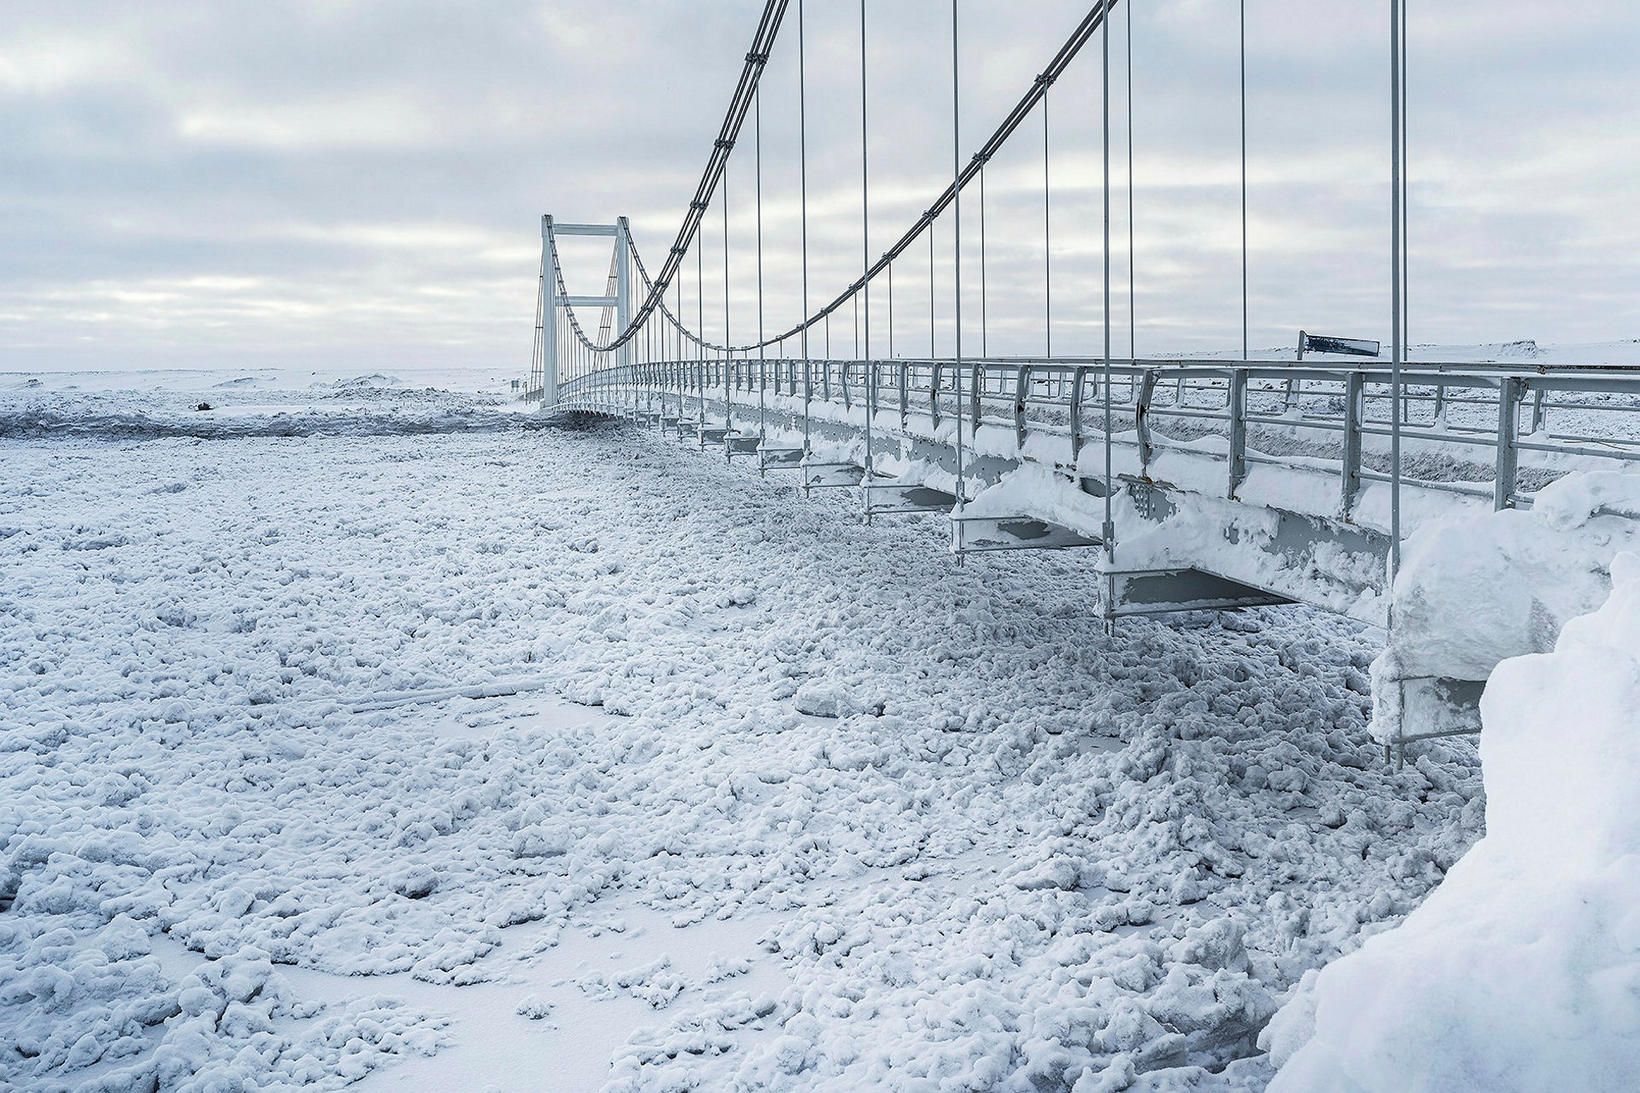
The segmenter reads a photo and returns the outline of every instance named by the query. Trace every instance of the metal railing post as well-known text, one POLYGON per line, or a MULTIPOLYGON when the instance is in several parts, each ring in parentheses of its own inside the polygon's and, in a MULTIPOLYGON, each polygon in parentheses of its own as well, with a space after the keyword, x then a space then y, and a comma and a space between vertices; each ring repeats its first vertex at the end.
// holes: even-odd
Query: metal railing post
POLYGON ((939 402, 939 394, 941 382, 941 364, 937 361, 931 361, 931 377, 930 390, 931 416, 933 427, 937 429, 940 423, 941 418, 939 402))
MULTIPOLYGON (((1031 370, 1029 364, 1017 367, 1013 416, 1016 436, 1016 444, 1022 453, 1025 446, 1027 433, 1026 424, 1026 402, 1028 396, 1031 370)), ((978 420, 977 415, 975 419, 977 425, 978 420)))
POLYGON ((1517 448, 1519 407, 1524 391, 1524 378, 1512 376, 1503 379, 1500 384, 1494 493, 1494 508, 1498 510, 1514 507, 1519 453, 1517 448))
POLYGON ((1073 369, 1069 414, 1069 425, 1073 468, 1077 464, 1084 441, 1082 433, 1082 419, 1085 396, 1085 383, 1088 370, 1086 366, 1078 366, 1073 369))
MULTIPOLYGON (((980 422, 982 402, 981 396, 985 373, 985 366, 976 362, 972 366, 974 373, 974 379, 971 386, 969 416, 972 423, 973 435, 977 436, 980 422)), ((958 392, 961 397, 960 370, 959 372, 958 392)))
POLYGON ((1150 408, 1158 380, 1158 372, 1148 369, 1141 374, 1135 398, 1135 426, 1142 477, 1148 479, 1154 450, 1150 420, 1150 408))
POLYGON ((1247 372, 1242 369, 1233 369, 1230 374, 1228 394, 1229 440, 1227 497, 1235 500, 1238 490, 1246 476, 1246 396, 1247 372))

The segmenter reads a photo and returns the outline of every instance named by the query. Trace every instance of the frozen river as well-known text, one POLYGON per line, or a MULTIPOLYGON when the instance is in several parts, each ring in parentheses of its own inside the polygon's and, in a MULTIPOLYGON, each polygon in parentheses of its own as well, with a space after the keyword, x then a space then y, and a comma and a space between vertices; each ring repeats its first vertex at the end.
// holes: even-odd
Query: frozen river
POLYGON ((1296 607, 1125 622, 1108 638, 1094 610, 1090 558, 1018 555, 953 568, 938 521, 915 517, 863 526, 852 501, 794 491, 628 426, 546 427, 494 394, 453 393, 377 378, 339 384, 279 376, 217 386, 187 376, 135 395, 118 384, 7 377, 0 394, 0 1086, 121 1088, 211 1082, 519 1089, 784 1088, 1144 1088, 1261 1088, 1270 1075, 1252 1040, 1297 979, 1410 911, 1479 834, 1483 806, 1472 744, 1431 745, 1397 774, 1367 740, 1367 667, 1379 639, 1356 624, 1296 607))

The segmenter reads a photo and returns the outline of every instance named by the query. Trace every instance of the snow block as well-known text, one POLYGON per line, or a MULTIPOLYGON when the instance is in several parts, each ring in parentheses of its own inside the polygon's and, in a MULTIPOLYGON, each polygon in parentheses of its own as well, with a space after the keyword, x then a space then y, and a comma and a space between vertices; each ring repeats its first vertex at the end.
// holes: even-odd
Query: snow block
POLYGON ((1601 609, 1567 623, 1552 652, 1514 658, 1497 665, 1481 702, 1487 834, 1449 873, 1439 888, 1399 926, 1305 980, 1261 1040, 1280 1068, 1270 1090, 1446 1091, 1629 1090, 1640 1067, 1640 801, 1632 789, 1640 779, 1640 556, 1624 554, 1611 563, 1613 590, 1601 609))
POLYGON ((1595 609, 1611 590, 1610 563, 1618 551, 1640 549, 1640 474, 1570 474, 1539 491, 1533 508, 1430 521, 1407 540, 1393 592, 1392 625, 1386 648, 1373 665, 1374 737, 1384 742, 1476 728, 1475 712, 1466 699, 1479 691, 1458 684, 1485 682, 1496 665, 1507 658, 1549 650, 1567 620, 1595 609))

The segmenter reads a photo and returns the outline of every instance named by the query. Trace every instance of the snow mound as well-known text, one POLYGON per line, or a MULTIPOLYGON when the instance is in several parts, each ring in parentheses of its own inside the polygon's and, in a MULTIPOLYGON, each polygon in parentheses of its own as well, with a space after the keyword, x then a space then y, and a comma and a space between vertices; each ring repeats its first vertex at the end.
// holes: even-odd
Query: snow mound
POLYGON ((362 390, 393 387, 401 385, 403 381, 395 376, 379 373, 371 373, 314 383, 313 387, 341 390, 362 390))
POLYGON ((1482 702, 1487 834, 1451 871, 1441 886, 1401 924, 1311 977, 1272 1025, 1266 1041, 1281 1068, 1271 1090, 1625 1090, 1640 1067, 1640 807, 1633 789, 1640 780, 1640 556, 1624 553, 1612 565, 1613 589, 1604 606, 1567 624, 1552 653, 1518 657, 1496 667, 1482 702))
POLYGON ((1534 339, 1521 339, 1496 346, 1495 351, 1497 359, 1501 361, 1541 359, 1547 355, 1545 351, 1539 347, 1534 339))
POLYGON ((416 436, 471 431, 534 430, 552 425, 540 415, 522 414, 487 407, 453 404, 372 409, 349 407, 336 411, 302 405, 243 408, 211 404, 211 412, 199 412, 197 404, 181 409, 124 406, 96 412, 82 407, 31 406, 18 409, 0 408, 0 439, 48 440, 66 438, 107 441, 174 439, 209 440, 310 437, 416 436))
MULTIPOLYGON (((1393 628, 1383 654, 1374 662, 1375 734, 1381 740, 1395 736, 1399 697, 1393 684, 1400 680, 1436 677, 1478 681, 1487 679, 1494 666, 1510 657, 1549 650, 1566 621, 1595 609, 1609 592, 1611 559, 1621 551, 1640 551, 1640 474, 1606 473, 1571 474, 1541 489, 1531 510, 1508 509, 1484 515, 1444 518, 1421 527, 1407 542, 1394 589, 1393 628)), ((1405 728, 1410 735, 1447 726, 1415 723, 1422 711, 1408 706, 1405 728)))

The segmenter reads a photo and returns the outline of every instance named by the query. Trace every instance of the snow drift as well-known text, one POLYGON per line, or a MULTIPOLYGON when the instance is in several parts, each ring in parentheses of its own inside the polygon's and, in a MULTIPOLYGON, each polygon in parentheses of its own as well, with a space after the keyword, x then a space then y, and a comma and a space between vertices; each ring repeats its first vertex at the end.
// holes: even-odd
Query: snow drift
POLYGON ((1404 694, 1398 685, 1439 678, 1486 681, 1494 666, 1507 658, 1550 650, 1566 621, 1596 609, 1611 589, 1610 565, 1618 552, 1640 550, 1640 474, 1604 473, 1570 474, 1541 489, 1530 510, 1508 509, 1480 516, 1462 515, 1429 522, 1409 538, 1393 593, 1393 624, 1385 650, 1373 664, 1374 736, 1392 740, 1400 726, 1409 736, 1448 728, 1453 712, 1404 694))
POLYGON ((1612 562, 1613 589, 1603 607, 1568 623, 1551 653, 1518 657, 1496 667, 1482 701, 1487 833, 1421 907, 1393 929, 1307 979, 1266 1032, 1264 1042, 1281 1068, 1271 1090, 1630 1090, 1640 1065, 1640 805, 1633 788, 1640 783, 1640 556, 1625 553, 1612 562))

